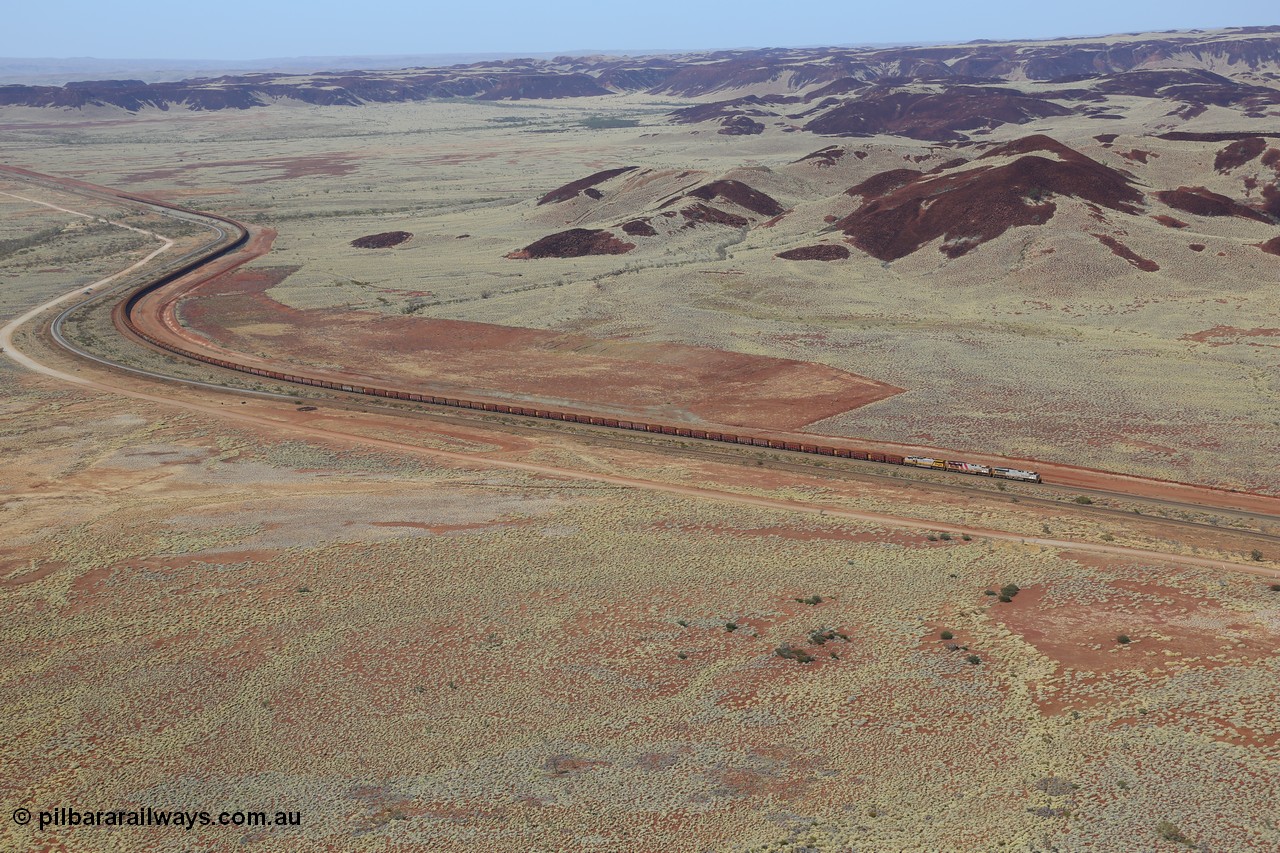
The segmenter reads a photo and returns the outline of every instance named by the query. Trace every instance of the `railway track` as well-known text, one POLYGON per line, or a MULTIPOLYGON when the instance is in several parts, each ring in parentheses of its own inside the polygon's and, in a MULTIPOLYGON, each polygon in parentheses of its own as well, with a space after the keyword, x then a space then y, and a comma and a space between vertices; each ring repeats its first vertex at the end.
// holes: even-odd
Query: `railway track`
MULTIPOLYGON (((721 432, 575 413, 337 382, 295 372, 278 371, 220 358, 163 340, 141 328, 132 315, 145 296, 198 271, 243 247, 249 239, 249 228, 225 217, 196 212, 163 202, 77 183, 75 191, 107 200, 127 200, 184 221, 198 223, 215 231, 214 239, 174 260, 123 299, 112 312, 117 326, 139 340, 167 354, 212 367, 346 397, 376 398, 466 411, 467 420, 477 416, 491 422, 494 417, 558 421, 591 440, 618 447, 648 446, 692 458, 745 461, 742 451, 767 452, 775 457, 766 463, 770 468, 845 479, 869 477, 901 483, 924 483, 929 488, 947 492, 996 497, 990 489, 902 474, 923 474, 929 471, 904 466, 883 474, 868 470, 883 462, 901 466, 902 455, 882 453, 857 456, 840 453, 838 448, 761 436, 721 432), (828 461, 820 468, 811 461, 787 461, 778 454, 826 457, 828 461), (673 436, 679 443, 663 442, 673 436)), ((226 386, 121 364, 85 350, 67 338, 62 329, 69 314, 115 294, 108 289, 61 311, 49 326, 53 342, 73 354, 106 367, 165 382, 175 382, 206 390, 294 402, 298 395, 226 386)), ((1262 519, 1280 524, 1280 515, 1143 496, 1124 492, 1043 483, 1035 488, 1159 506, 1175 511, 1218 515, 1258 525, 1262 519)), ((1149 519, 1176 526, 1231 533, 1270 544, 1280 543, 1280 536, 1257 530, 1244 530, 1203 521, 1148 515, 1149 519)), ((1029 506, 1048 507, 1095 515, 1131 515, 1127 511, 1101 506, 1064 506, 1064 501, 1020 493, 1015 500, 1029 506)), ((60 180, 22 170, 7 169, 53 189, 67 189, 60 180)), ((546 427, 524 427, 545 434, 546 427)))

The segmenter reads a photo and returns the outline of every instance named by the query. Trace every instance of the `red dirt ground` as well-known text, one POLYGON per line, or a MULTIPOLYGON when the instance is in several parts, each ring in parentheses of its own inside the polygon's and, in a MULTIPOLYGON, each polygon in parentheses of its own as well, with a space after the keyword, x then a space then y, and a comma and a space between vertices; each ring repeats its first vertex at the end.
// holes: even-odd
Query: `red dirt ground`
POLYGON ((1062 668, 1087 672, 1145 671, 1194 668, 1204 669, 1259 660, 1270 656, 1277 639, 1274 629, 1261 624, 1242 624, 1240 615, 1218 603, 1160 584, 1115 579, 1099 582, 1099 588, 1084 601, 1054 589, 1053 583, 1024 589, 1010 602, 991 605, 989 614, 1062 668), (1133 641, 1126 645, 1116 642, 1121 633, 1133 641))
POLYGON ((804 362, 739 354, 683 345, 594 339, 579 335, 460 321, 384 316, 344 310, 294 310, 272 300, 266 290, 287 271, 245 270, 201 286, 180 303, 181 316, 190 326, 185 333, 237 352, 268 352, 294 363, 337 367, 315 371, 376 378, 381 382, 445 394, 463 387, 497 400, 529 399, 599 412, 636 412, 636 416, 789 430, 899 393, 901 389, 828 367, 804 362), (270 328, 283 323, 292 329, 286 336, 270 328))
POLYGON ((543 237, 521 250, 509 253, 506 257, 510 259, 571 258, 589 255, 613 255, 626 253, 635 248, 635 244, 622 242, 607 230, 575 228, 543 237))
POLYGON ((1223 346, 1237 343, 1241 343, 1241 338, 1261 337, 1280 337, 1280 328, 1262 328, 1244 329, 1223 325, 1219 325, 1203 331, 1183 336, 1182 339, 1208 344, 1212 346, 1223 346))
POLYGON ((179 185, 185 185, 185 181, 180 178, 184 173, 200 169, 230 170, 227 182, 247 185, 314 176, 339 177, 352 173, 358 166, 359 158, 348 154, 327 154, 307 156, 266 158, 257 160, 191 162, 178 166, 133 173, 121 179, 121 183, 126 185, 150 181, 166 181, 179 185), (276 170, 279 174, 240 181, 233 180, 235 167, 276 170))
POLYGON ((850 253, 846 246, 835 244, 823 244, 797 248, 776 254, 775 257, 786 260, 807 260, 828 261, 843 260, 849 257, 850 253))
POLYGON ((410 232, 400 231, 394 231, 364 236, 351 241, 350 246, 358 248, 373 249, 394 247, 410 239, 414 236, 410 232))
POLYGON ((1167 227, 1179 229, 1189 227, 1189 223, 1187 223, 1170 216, 1161 214, 1153 217, 1154 220, 1167 227))
POLYGON ((1280 256, 1280 235, 1279 235, 1261 244, 1257 247, 1270 254, 1280 256))

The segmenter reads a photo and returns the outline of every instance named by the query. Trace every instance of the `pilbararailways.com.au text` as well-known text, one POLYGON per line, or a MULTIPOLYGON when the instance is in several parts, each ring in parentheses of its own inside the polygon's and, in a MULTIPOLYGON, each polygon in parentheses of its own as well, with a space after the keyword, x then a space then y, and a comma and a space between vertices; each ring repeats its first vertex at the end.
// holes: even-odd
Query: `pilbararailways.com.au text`
POLYGON ((200 827, 297 827, 302 825, 301 811, 225 811, 214 813, 206 811, 161 810, 148 807, 129 810, 84 810, 73 807, 61 807, 32 813, 26 809, 16 809, 12 816, 15 823, 22 825, 31 823, 34 815, 38 829, 82 827, 150 827, 192 829, 200 827))

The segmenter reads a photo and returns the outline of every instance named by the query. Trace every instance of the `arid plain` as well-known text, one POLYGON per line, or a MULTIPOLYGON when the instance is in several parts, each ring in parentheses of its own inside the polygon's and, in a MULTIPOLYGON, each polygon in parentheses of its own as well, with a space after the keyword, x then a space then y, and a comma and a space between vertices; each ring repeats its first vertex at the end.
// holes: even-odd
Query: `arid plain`
MULTIPOLYGON (((113 362, 287 397, 225 393, 134 377, 58 350, 36 320, 18 330, 17 349, 81 386, 2 360, 0 640, 1 786, 7 806, 301 810, 301 828, 158 830, 0 827, 5 849, 852 850, 1271 850, 1279 846, 1280 714, 1275 705, 1280 496, 1280 223, 1280 102, 1274 33, 1213 35, 1255 51, 1231 62, 1183 49, 1085 82, 1014 69, 943 83, 928 74, 840 84, 791 72, 567 96, 318 105, 280 95, 248 108, 0 107, 3 163, 221 214, 255 226, 266 254, 185 291, 172 307, 183 334, 226 352, 425 389, 609 414, 847 438, 1043 466, 1044 486, 761 452, 314 393, 176 361, 116 334, 104 309, 71 318, 71 335, 113 362), (1080 474, 1075 490, 1046 473, 1055 465, 1149 478, 1131 493, 1080 474), (869 106, 900 97, 921 123, 872 126, 869 106), (353 240, 399 232, 388 248, 358 248, 353 240)), ((159 245, 116 221, 195 247, 200 230, 138 207, 0 174, 0 321, 130 266, 159 245)), ((735 54, 686 66, 783 61, 735 54)))

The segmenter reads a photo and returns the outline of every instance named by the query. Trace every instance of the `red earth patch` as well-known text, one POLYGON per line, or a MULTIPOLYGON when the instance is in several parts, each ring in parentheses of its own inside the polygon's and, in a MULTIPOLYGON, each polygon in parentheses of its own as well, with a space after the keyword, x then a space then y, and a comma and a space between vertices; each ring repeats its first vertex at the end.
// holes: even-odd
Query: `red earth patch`
POLYGON ((503 401, 532 401, 553 408, 580 409, 659 421, 740 425, 771 429, 791 429, 901 393, 902 389, 823 365, 678 344, 607 339, 544 330, 336 309, 295 310, 276 302, 265 292, 291 270, 278 268, 241 270, 199 287, 179 303, 180 315, 193 336, 235 352, 263 352, 339 375, 396 383, 400 388, 442 395, 457 394, 462 387, 478 396, 503 401), (271 328, 281 324, 291 327, 288 335, 271 328))
POLYGON ((1280 337, 1280 328, 1262 328, 1244 329, 1223 325, 1219 325, 1200 332, 1185 335, 1180 339, 1204 343, 1213 346, 1223 346, 1242 342, 1240 338, 1263 337, 1280 337))

